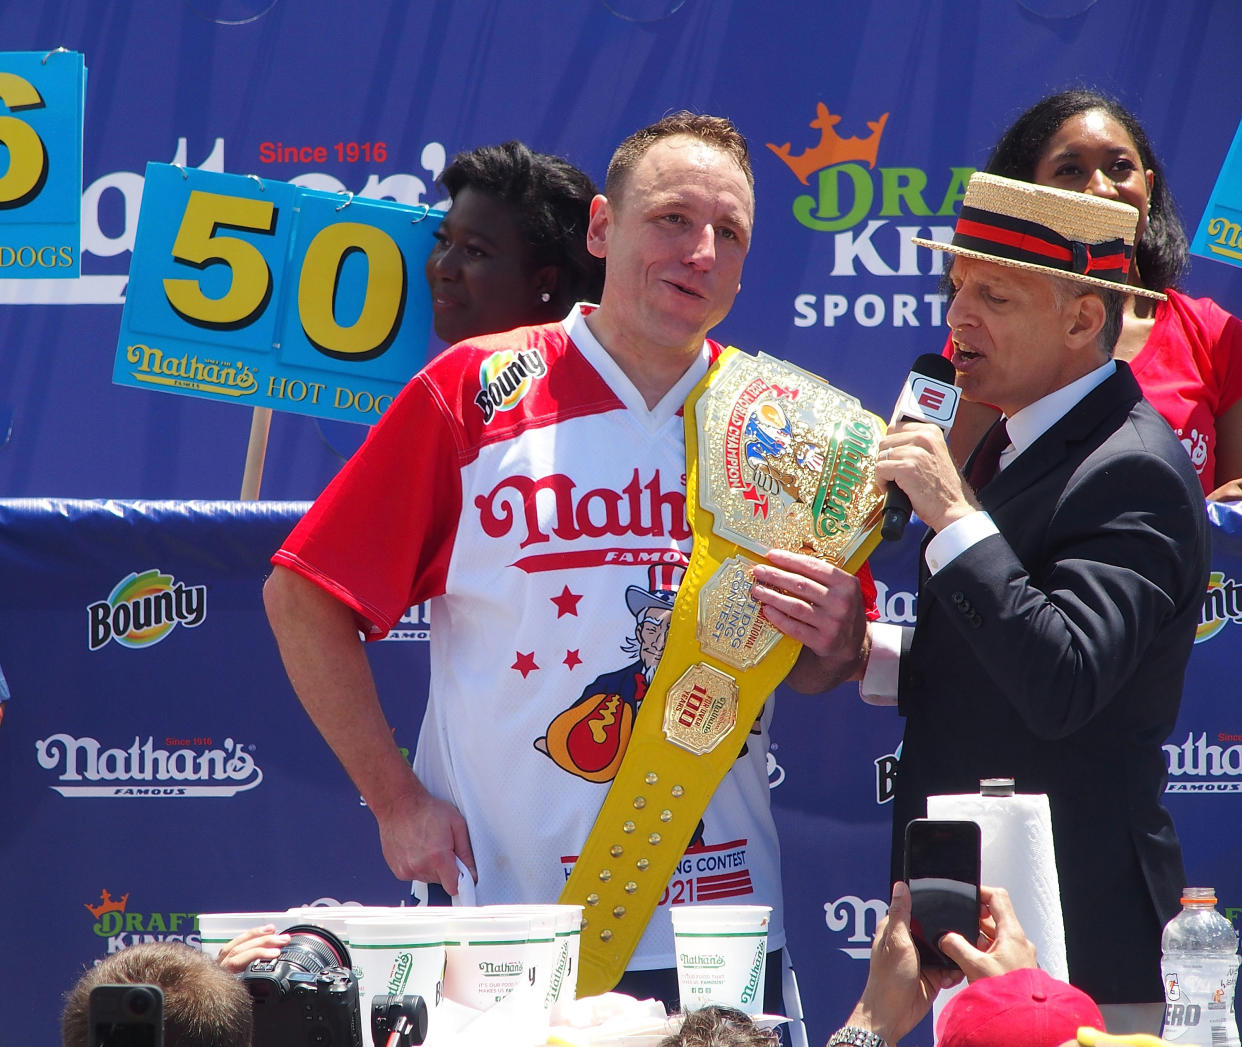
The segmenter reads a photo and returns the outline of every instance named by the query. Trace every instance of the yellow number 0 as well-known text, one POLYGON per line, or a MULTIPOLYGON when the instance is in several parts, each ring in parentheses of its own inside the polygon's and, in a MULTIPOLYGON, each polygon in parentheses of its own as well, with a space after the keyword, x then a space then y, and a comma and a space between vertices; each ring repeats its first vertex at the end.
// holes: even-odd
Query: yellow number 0
POLYGON ((268 304, 273 284, 271 272, 261 252, 250 242, 234 237, 215 235, 220 227, 270 234, 274 231, 276 210, 272 202, 223 195, 193 190, 190 195, 172 250, 173 258, 202 270, 214 262, 222 262, 230 268, 231 278, 227 292, 218 299, 204 295, 198 280, 166 278, 163 282, 166 297, 174 310, 187 321, 208 328, 236 329, 254 321, 268 304))
MULTIPOLYGON (((0 208, 13 208, 23 206, 36 196, 44 184, 47 172, 47 154, 45 145, 37 132, 24 121, 12 116, 2 116, 0 120, 0 143, 7 147, 9 156, 8 170, 0 178, 0 208)), ((23 78, 12 73, 0 72, 0 100, 12 111, 41 107, 45 104, 37 89, 23 78)))
POLYGON ((390 345, 398 327, 406 296, 406 271, 403 257, 395 241, 383 229, 359 223, 341 222, 323 228, 306 248, 298 292, 298 309, 304 333, 315 348, 329 356, 340 359, 369 360, 381 355, 390 345), (367 285, 360 315, 351 326, 342 327, 335 318, 335 293, 342 264, 347 255, 358 250, 367 257, 367 285))

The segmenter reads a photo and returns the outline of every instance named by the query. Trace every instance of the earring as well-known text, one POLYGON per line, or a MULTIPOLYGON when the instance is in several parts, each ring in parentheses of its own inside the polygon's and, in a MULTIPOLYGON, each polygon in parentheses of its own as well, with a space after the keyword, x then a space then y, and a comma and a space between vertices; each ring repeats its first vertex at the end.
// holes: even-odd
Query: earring
POLYGON ((545 304, 549 303, 551 298, 550 292, 546 291, 542 291, 539 297, 541 302, 545 304))

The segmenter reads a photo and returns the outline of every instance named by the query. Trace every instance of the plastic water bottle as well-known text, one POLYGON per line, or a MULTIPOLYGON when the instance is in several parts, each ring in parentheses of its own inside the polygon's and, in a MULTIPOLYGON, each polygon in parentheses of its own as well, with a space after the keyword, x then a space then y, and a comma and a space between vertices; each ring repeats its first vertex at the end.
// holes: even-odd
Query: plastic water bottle
POLYGON ((1217 911, 1214 888, 1184 888, 1181 900, 1184 909, 1165 926, 1162 938, 1162 971, 1166 1004, 1162 1035, 1165 1040, 1209 1047, 1239 1047, 1239 1035, 1234 1012, 1235 984, 1239 962, 1237 933, 1228 919, 1217 911))

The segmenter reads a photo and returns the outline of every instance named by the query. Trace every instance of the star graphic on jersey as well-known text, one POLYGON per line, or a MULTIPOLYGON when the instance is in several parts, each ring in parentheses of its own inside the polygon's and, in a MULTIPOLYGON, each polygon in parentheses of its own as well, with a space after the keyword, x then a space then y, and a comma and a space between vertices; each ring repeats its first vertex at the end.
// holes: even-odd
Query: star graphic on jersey
POLYGON ((563 663, 567 665, 570 671, 583 661, 579 656, 579 652, 576 648, 575 650, 567 650, 563 663))
POLYGON ((525 680, 530 673, 540 668, 535 662, 534 657, 534 652, 523 653, 515 651, 516 661, 511 668, 520 672, 525 680))
POLYGON ((566 585, 560 595, 550 598, 557 607, 558 611, 557 618, 567 615, 577 616, 577 606, 582 597, 579 593, 574 595, 566 585))

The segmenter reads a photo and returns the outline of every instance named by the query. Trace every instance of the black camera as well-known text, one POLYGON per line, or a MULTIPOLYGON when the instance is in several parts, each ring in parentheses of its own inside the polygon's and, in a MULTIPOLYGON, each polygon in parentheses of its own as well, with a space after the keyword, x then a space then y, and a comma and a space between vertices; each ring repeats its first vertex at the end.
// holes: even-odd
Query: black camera
POLYGON ((310 925, 296 925, 283 931, 292 937, 274 960, 254 960, 241 977, 253 1000, 254 1027, 253 1047, 363 1047, 358 984, 346 945, 327 929, 310 925))
MULTIPOLYGON (((346 945, 328 929, 312 925, 295 925, 282 932, 292 937, 274 960, 258 960, 251 963, 241 977, 252 998, 254 1021, 253 1047, 364 1047, 358 983, 346 945)), ((375 996, 371 1008, 372 1039, 377 1046, 419 1047, 427 1033, 427 1011, 421 996, 375 996)))

